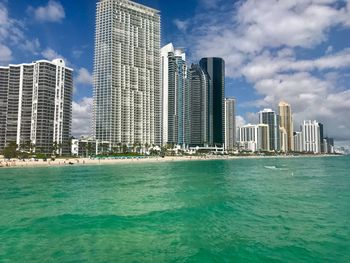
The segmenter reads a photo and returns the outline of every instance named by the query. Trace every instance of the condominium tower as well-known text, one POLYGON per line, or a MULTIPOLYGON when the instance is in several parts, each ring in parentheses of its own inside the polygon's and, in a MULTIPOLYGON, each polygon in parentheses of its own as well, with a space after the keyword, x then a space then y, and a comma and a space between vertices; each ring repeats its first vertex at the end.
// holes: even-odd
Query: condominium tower
MULTIPOLYGON (((321 135, 320 129, 320 125, 321 124, 316 121, 307 120, 306 122, 305 120, 301 126, 302 132, 303 137, 302 146, 303 151, 313 153, 321 153, 321 139, 320 141, 321 135)), ((323 129, 323 124, 322 127, 323 129)))
POLYGON ((117 145, 124 144, 130 146, 134 144, 161 144, 161 102, 160 71, 160 18, 159 11, 128 0, 100 0, 97 4, 95 44, 94 73, 94 134, 98 141, 109 142, 110 148, 117 145))
POLYGON ((280 126, 285 129, 285 130, 287 134, 287 140, 286 151, 290 152, 294 150, 293 133, 294 132, 293 127, 293 121, 291 108, 290 104, 286 103, 285 101, 281 101, 278 106, 280 119, 280 126))
POLYGON ((224 103, 225 95, 225 61, 221 58, 212 58, 202 58, 199 63, 200 66, 203 70, 208 76, 209 80, 208 103, 209 111, 208 115, 209 125, 209 145, 223 145, 225 142, 225 101, 224 103))
POLYGON ((270 149, 270 145, 269 126, 266 124, 261 124, 255 125, 250 124, 243 126, 238 129, 239 135, 239 145, 241 149, 250 151, 254 152, 259 151, 269 151, 270 149))
POLYGON ((185 145, 189 144, 190 134, 190 119, 189 110, 190 104, 189 100, 190 93, 189 70, 186 63, 186 56, 183 49, 175 49, 171 43, 161 48, 161 55, 162 105, 162 145, 171 144, 185 145))
POLYGON ((190 137, 189 141, 191 146, 205 146, 209 145, 209 85, 209 77, 198 64, 192 64, 190 70, 190 100, 189 98, 190 103, 189 107, 190 117, 190 137))
POLYGON ((269 136, 270 150, 276 151, 280 151, 280 132, 279 117, 273 110, 269 109, 263 109, 265 110, 259 112, 259 123, 262 124, 267 124, 269 127, 269 136))
POLYGON ((10 65, 7 67, 0 67, 0 150, 2 150, 11 143, 16 143, 20 149, 24 145, 37 153, 43 153, 50 154, 54 152, 57 154, 70 154, 70 148, 69 143, 71 131, 72 111, 73 75, 73 70, 65 66, 65 62, 61 58, 51 61, 42 60, 28 64, 10 65))
POLYGON ((235 121, 236 115, 236 99, 234 98, 226 98, 225 101, 225 149, 230 150, 234 149, 236 142, 236 119, 235 121))

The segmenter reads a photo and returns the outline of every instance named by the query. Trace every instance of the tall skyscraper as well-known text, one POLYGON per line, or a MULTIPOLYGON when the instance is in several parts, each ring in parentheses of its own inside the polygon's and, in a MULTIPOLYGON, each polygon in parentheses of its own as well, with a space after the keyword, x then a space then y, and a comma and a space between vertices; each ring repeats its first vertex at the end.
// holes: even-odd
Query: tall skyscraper
POLYGON ((0 109, 1 107, 0 120, 1 125, 0 134, 0 151, 10 143, 15 143, 20 147, 24 144, 32 144, 34 152, 50 154, 55 150, 57 154, 70 154, 70 147, 69 143, 71 131, 72 111, 73 75, 72 69, 66 67, 64 61, 60 59, 51 61, 42 60, 28 64, 11 65, 0 68, 0 109))
POLYGON ((225 148, 228 150, 233 150, 235 146, 236 142, 236 99, 234 98, 226 98, 225 101, 225 148))
POLYGON ((269 127, 270 139, 269 137, 270 145, 270 150, 279 151, 280 151, 280 129, 279 131, 280 126, 279 121, 279 117, 273 110, 269 109, 263 109, 265 110, 259 112, 259 123, 263 124, 267 124, 269 127))
POLYGON ((190 146, 205 146, 209 145, 209 101, 208 97, 209 87, 209 78, 207 74, 202 70, 200 66, 196 64, 192 64, 190 71, 190 102, 189 106, 190 118, 190 146))
POLYGON ((161 122, 162 118, 161 111, 160 62, 160 18, 159 11, 128 0, 100 0, 97 4, 95 44, 94 73, 94 133, 97 140, 108 142, 111 147, 123 144, 131 146, 135 144, 161 144, 161 122))
POLYGON ((290 152, 294 150, 293 133, 294 132, 293 123, 292 113, 290 104, 286 103, 285 101, 281 101, 278 106, 280 119, 280 126, 284 128, 287 134, 287 140, 286 151, 290 152))
POLYGON ((223 145, 225 142, 225 101, 224 103, 225 95, 225 61, 221 58, 202 58, 199 63, 200 66, 208 76, 209 78, 208 104, 209 112, 208 118, 209 122, 209 144, 214 145, 223 145))
POLYGON ((185 145, 189 143, 190 131, 190 117, 189 112, 190 102, 189 103, 190 96, 189 91, 190 87, 189 74, 189 70, 186 63, 186 56, 183 49, 175 49, 171 43, 161 48, 161 61, 162 83, 162 95, 163 99, 162 106, 162 127, 163 133, 162 140, 162 144, 174 144, 185 145))
POLYGON ((320 138, 321 138, 320 130, 320 126, 318 122, 309 120, 308 121, 304 121, 302 125, 303 143, 303 151, 309 152, 312 153, 321 153, 321 142, 320 138))

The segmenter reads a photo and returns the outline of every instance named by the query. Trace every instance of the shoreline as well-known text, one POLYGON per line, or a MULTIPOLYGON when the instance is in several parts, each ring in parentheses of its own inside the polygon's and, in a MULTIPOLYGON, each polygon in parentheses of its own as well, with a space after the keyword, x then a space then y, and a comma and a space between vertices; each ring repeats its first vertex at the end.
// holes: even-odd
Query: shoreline
POLYGON ((49 160, 45 162, 42 160, 37 161, 29 160, 21 161, 23 160, 12 160, 8 161, 4 160, 0 160, 0 169, 21 168, 36 168, 59 167, 82 166, 91 166, 110 165, 133 164, 160 163, 178 162, 191 161, 203 161, 226 160, 256 159, 283 159, 306 158, 313 158, 336 157, 345 156, 343 155, 300 155, 296 156, 204 156, 167 156, 163 158, 161 157, 132 158, 124 159, 99 159, 79 158, 57 159, 54 161, 49 160))

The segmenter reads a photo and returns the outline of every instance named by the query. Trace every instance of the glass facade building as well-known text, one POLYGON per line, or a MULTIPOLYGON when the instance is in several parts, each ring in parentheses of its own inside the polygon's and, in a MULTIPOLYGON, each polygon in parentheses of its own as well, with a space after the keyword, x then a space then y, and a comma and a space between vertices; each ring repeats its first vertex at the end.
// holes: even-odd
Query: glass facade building
POLYGON ((281 149, 280 136, 280 121, 279 117, 275 112, 270 109, 264 109, 263 111, 259 112, 259 123, 262 124, 267 124, 269 127, 269 136, 270 150, 275 151, 280 151, 281 149))
POLYGON ((200 66, 208 76, 209 80, 208 102, 209 112, 208 116, 209 124, 209 145, 215 145, 222 146, 225 142, 225 77, 225 61, 221 58, 210 57, 212 58, 202 58, 199 63, 200 66))

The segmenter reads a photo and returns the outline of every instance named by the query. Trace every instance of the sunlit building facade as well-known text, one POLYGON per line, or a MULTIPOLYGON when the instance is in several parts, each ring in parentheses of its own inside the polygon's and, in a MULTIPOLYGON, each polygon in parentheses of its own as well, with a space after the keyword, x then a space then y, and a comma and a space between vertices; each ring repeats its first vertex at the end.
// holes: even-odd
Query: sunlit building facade
POLYGON ((52 154, 50 153, 63 154, 70 154, 70 147, 69 142, 71 133, 72 111, 73 77, 73 70, 67 67, 62 59, 56 59, 52 61, 42 60, 27 64, 10 65, 7 67, 0 67, 0 122, 1 126, 0 133, 0 151, 11 143, 15 143, 19 149, 31 150, 37 153, 52 154))
POLYGON ((162 138, 161 94, 160 69, 160 16, 159 11, 128 0, 100 0, 97 4, 95 46, 94 71, 94 134, 97 141, 109 142, 111 148, 121 144, 131 146, 135 144, 148 145, 161 144, 162 138))

